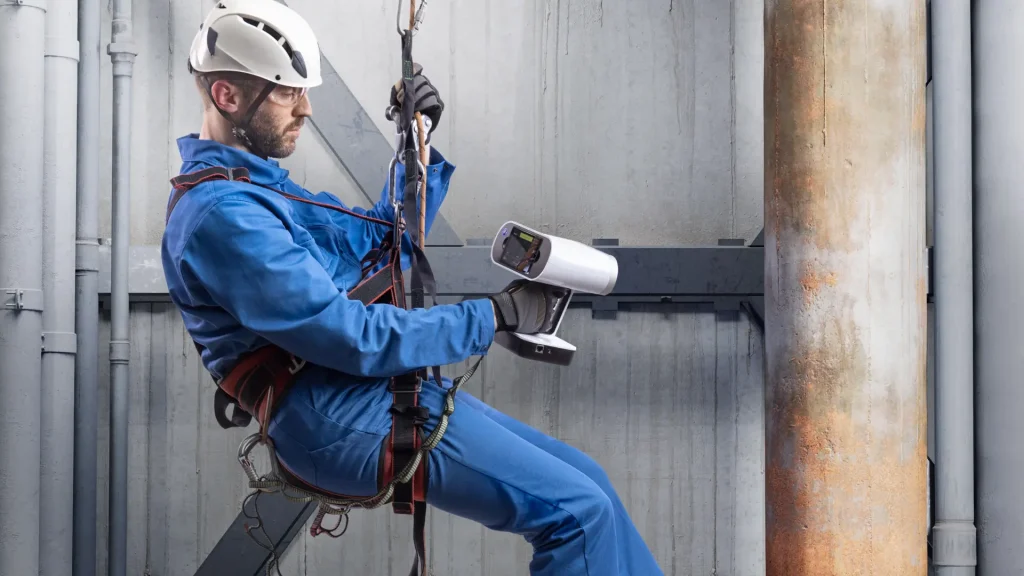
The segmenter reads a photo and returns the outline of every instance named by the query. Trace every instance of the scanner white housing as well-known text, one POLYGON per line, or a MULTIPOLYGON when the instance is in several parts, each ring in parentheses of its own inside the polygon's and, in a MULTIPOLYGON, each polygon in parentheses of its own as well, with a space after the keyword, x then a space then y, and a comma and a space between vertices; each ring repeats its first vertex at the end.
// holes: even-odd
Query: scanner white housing
POLYGON ((566 297, 554 305, 557 318, 549 331, 536 334, 511 334, 503 332, 495 335, 495 341, 519 356, 562 365, 570 364, 576 348, 555 335, 565 313, 572 295, 575 291, 604 295, 612 291, 617 280, 618 261, 611 255, 579 242, 542 233, 510 220, 501 227, 492 244, 491 255, 492 262, 524 279, 567 289, 566 297))
POLYGON ((582 243, 567 239, 542 233, 510 220, 502 226, 492 244, 491 258, 494 263, 526 279, 560 287, 575 291, 606 295, 612 291, 617 280, 618 268, 617 260, 613 256, 582 243))

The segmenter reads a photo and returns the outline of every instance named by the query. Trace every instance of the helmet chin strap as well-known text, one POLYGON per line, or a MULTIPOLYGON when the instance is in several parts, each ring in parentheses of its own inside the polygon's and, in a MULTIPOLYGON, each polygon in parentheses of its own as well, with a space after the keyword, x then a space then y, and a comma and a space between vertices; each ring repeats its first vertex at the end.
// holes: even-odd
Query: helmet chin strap
POLYGON ((250 105, 246 112, 242 121, 237 122, 225 111, 218 106, 212 94, 212 88, 210 84, 206 83, 206 89, 211 101, 220 114, 231 124, 233 136, 249 149, 250 152, 266 160, 269 156, 254 143, 247 131, 251 129, 250 123, 258 109, 266 99, 276 86, 276 84, 268 81, 263 88, 257 97, 250 105))

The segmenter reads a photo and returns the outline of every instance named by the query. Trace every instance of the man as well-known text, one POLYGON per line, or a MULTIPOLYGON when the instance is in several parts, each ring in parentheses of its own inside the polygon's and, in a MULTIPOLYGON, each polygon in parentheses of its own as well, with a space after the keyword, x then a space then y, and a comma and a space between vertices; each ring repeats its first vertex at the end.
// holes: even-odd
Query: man
MULTIPOLYGON (((328 192, 312 194, 291 181, 275 159, 289 156, 311 111, 307 90, 320 84, 319 47, 310 26, 292 10, 272 0, 224 0, 210 12, 192 46, 189 63, 205 107, 201 131, 178 140, 187 185, 172 191, 162 249, 164 269, 171 296, 214 379, 223 379, 252 352, 274 346, 305 361, 284 397, 278 399, 266 430, 284 467, 301 480, 320 489, 347 495, 371 495, 377 493, 382 454, 392 423, 389 377, 486 354, 497 330, 538 331, 548 295, 541 287, 516 285, 492 297, 411 310, 385 304, 365 304, 347 295, 361 280, 363 258, 382 241, 394 216, 385 185, 381 201, 370 209, 348 208, 328 192), (196 173, 216 167, 247 170, 196 183, 196 173)), ((462 391, 442 441, 428 455, 427 503, 493 529, 523 535, 534 547, 532 575, 655 575, 661 572, 600 466, 585 454, 508 417, 462 391)), ((415 105, 432 131, 438 126, 444 104, 422 71, 414 77, 414 98, 407 98, 400 82, 391 91, 392 106, 415 105)), ((431 147, 426 172, 426 229, 427 233, 447 192, 454 166, 431 147)), ((449 382, 429 380, 419 394, 420 405, 430 410, 423 429, 428 433, 436 427, 449 382)), ((402 239, 402 265, 411 261, 412 239, 406 231, 402 239)), ((399 194, 408 167, 398 166, 399 194)))

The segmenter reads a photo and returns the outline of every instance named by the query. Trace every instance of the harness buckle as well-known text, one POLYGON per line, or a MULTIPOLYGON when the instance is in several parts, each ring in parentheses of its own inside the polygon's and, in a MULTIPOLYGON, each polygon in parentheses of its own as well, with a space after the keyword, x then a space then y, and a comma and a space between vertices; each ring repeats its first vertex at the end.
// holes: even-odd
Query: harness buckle
POLYGON ((303 359, 299 358, 294 355, 290 355, 289 360, 291 365, 288 368, 288 372, 292 375, 294 375, 304 368, 307 362, 303 359))
POLYGON ((422 390, 422 385, 423 379, 417 375, 416 379, 416 383, 414 387, 410 387, 404 386, 400 387, 395 385, 399 378, 390 378, 388 386, 388 392, 393 394, 396 393, 414 393, 419 394, 422 390))
POLYGON ((424 406, 393 405, 390 410, 391 413, 401 417, 410 419, 416 426, 421 426, 429 420, 430 412, 428 408, 424 406))

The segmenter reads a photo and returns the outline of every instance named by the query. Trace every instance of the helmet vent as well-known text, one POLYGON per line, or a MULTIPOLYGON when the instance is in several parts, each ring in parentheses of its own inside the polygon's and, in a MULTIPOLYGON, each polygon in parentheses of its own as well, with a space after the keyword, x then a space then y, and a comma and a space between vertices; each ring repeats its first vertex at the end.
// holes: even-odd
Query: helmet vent
POLYGON ((242 19, 247 23, 263 31, 272 37, 282 46, 289 58, 293 58, 293 51, 289 43, 285 40, 283 40, 281 34, 274 28, 264 23, 251 18, 243 17, 242 19))

